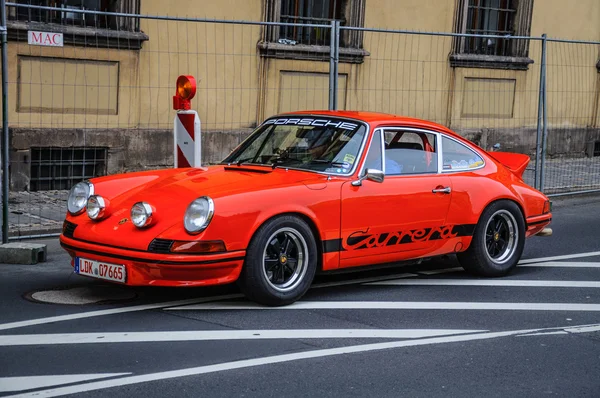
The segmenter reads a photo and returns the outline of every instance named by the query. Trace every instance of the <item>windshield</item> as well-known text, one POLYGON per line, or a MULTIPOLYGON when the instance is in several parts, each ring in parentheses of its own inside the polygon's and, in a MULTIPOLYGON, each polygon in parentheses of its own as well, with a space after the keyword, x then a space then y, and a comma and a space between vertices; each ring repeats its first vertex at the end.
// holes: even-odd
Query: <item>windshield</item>
POLYGON ((326 117, 315 118, 311 117, 307 118, 283 118, 269 119, 261 126, 237 149, 221 163, 250 164, 257 164, 275 167, 286 167, 338 174, 346 174, 352 171, 356 162, 367 130, 365 126, 361 123, 326 117))

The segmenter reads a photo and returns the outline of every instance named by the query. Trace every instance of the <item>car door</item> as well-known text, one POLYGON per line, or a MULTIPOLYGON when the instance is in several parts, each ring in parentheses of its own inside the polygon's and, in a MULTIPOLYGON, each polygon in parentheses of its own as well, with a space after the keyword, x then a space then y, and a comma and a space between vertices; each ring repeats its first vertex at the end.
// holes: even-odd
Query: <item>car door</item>
POLYGON ((419 255, 435 249, 440 239, 446 232, 444 226, 452 196, 451 181, 447 175, 441 173, 437 150, 439 146, 439 134, 423 130, 413 129, 402 129, 405 133, 409 133, 416 137, 421 134, 428 138, 429 142, 413 152, 391 149, 384 138, 384 133, 395 132, 399 129, 379 129, 374 132, 362 169, 371 168, 381 168, 385 175, 384 181, 380 183, 364 179, 360 185, 349 182, 344 184, 341 189, 341 227, 342 251, 340 255, 340 267, 347 267, 399 260, 419 255))

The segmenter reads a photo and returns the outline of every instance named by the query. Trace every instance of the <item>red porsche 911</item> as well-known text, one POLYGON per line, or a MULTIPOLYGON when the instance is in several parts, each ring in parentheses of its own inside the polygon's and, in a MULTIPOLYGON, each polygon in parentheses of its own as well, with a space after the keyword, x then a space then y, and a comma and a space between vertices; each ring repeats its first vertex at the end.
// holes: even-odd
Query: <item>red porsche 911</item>
POLYGON ((96 178, 76 184, 70 192, 66 219, 60 241, 72 257, 75 273, 127 285, 200 286, 237 282, 247 297, 265 305, 286 305, 299 299, 309 288, 316 272, 391 263, 455 253, 463 267, 474 274, 492 277, 507 275, 518 263, 527 237, 550 233, 551 209, 548 197, 524 183, 522 175, 530 159, 527 155, 498 152, 487 152, 440 125, 427 121, 376 113, 336 111, 309 111, 273 116, 263 123, 220 164, 202 168, 170 169, 132 173, 96 178))

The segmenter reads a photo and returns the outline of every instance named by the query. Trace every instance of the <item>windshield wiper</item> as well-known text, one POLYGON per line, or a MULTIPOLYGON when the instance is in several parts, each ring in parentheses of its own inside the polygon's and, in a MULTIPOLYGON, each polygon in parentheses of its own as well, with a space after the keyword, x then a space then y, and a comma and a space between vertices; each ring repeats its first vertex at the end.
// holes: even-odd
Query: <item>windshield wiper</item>
POLYGON ((272 164, 272 168, 274 169, 285 163, 292 162, 298 162, 302 163, 302 160, 294 158, 284 157, 279 157, 275 159, 274 159, 272 164))
POLYGON ((254 155, 253 157, 249 157, 247 158, 241 159, 238 161, 236 163, 237 166, 241 166, 243 163, 254 159, 254 155))

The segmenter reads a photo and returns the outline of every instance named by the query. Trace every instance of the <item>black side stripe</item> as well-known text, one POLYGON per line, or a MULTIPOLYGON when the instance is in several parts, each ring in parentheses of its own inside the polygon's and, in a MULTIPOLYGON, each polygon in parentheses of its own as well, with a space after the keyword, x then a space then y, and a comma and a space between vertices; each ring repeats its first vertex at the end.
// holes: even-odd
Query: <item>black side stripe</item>
POLYGON ((323 243, 323 253, 340 252, 345 250, 342 246, 342 240, 340 239, 332 239, 330 240, 324 240, 323 243))

